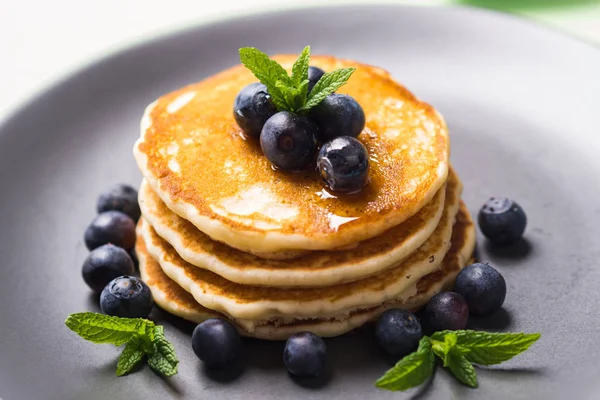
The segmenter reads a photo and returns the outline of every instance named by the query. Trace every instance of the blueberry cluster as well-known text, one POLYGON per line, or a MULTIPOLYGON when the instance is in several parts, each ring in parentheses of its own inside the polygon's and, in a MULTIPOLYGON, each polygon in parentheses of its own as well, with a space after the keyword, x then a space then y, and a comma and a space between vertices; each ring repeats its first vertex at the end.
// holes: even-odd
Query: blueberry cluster
POLYGON ((141 280, 133 275, 135 271, 135 257, 134 247, 136 238, 135 225, 141 214, 138 202, 137 191, 129 185, 119 184, 110 188, 100 195, 97 204, 98 215, 87 228, 84 235, 84 241, 90 253, 84 262, 82 269, 82 276, 87 285, 95 292, 100 293, 100 305, 102 312, 109 315, 123 317, 147 317, 152 309, 153 305, 153 299, 149 287, 141 280))
MULTIPOLYGON (((316 157, 316 167, 330 189, 335 191, 350 192, 360 190, 368 181, 369 161, 367 149, 357 138, 365 126, 365 115, 363 109, 351 96, 335 93, 331 94, 310 110, 307 115, 278 110, 272 102, 266 86, 257 82, 248 85, 239 92, 234 102, 234 117, 240 127, 248 136, 259 138, 262 152, 276 168, 289 171, 303 171, 313 166, 316 157)), ((311 65, 308 70, 309 92, 323 75, 324 71, 311 65)))

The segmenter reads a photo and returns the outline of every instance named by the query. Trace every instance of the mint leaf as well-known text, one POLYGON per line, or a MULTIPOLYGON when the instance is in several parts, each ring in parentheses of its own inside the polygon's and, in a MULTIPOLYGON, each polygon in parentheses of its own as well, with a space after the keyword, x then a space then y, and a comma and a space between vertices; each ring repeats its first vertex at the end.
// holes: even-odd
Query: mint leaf
POLYGON ((329 95, 333 93, 347 82, 356 69, 351 67, 349 68, 344 68, 325 73, 314 86, 308 97, 306 104, 297 111, 303 112, 307 111, 318 104, 329 95))
POLYGON ((376 381, 375 386, 382 389, 386 389, 392 391, 403 391, 421 385, 433 372, 435 358, 431 348, 431 343, 429 338, 426 336, 420 340, 418 350, 400 360, 397 364, 376 381))
POLYGON ((277 81, 281 81, 287 85, 292 86, 292 82, 284 68, 280 64, 275 61, 270 59, 268 55, 253 47, 239 48, 240 59, 241 63, 253 73, 259 81, 265 85, 275 106, 280 110, 286 110, 290 111, 285 98, 284 94, 277 86, 277 81))
POLYGON ((123 318, 88 312, 71 314, 65 321, 66 326, 83 338, 94 343, 109 343, 118 346, 125 344, 134 337, 139 337, 151 342, 154 338, 154 323, 148 320, 139 318, 123 318))
POLYGON ((431 338, 432 348, 434 354, 438 356, 443 362, 445 367, 447 366, 447 359, 450 355, 451 350, 453 350, 456 345, 457 341, 457 336, 452 332, 447 332, 444 336, 438 339, 431 338))
POLYGON ((474 388, 478 387, 477 376, 474 368, 471 362, 463 355, 456 353, 453 349, 445 356, 444 366, 449 368, 453 375, 461 382, 466 385, 474 388))
POLYGON ((132 371, 142 360, 145 354, 143 347, 143 345, 140 340, 134 337, 127 344, 121 354, 118 361, 116 375, 118 376, 122 376, 132 371))
MULTIPOLYGON (((540 338, 541 334, 509 333, 495 333, 467 330, 461 331, 453 331, 452 334, 456 335, 457 340, 456 344, 469 352, 465 354, 466 359, 473 363, 481 365, 489 365, 498 364, 508 360, 525 351, 540 338)), ((439 340, 450 331, 435 332, 432 336, 432 340, 439 340)))
POLYGON ((148 363, 152 369, 168 377, 175 375, 178 371, 178 364, 179 362, 176 356, 174 348, 170 342, 164 337, 164 328, 161 326, 155 326, 154 341, 155 346, 154 353, 148 356, 148 363))
MULTIPOLYGON (((306 46, 301 53, 293 65, 292 69, 292 73, 291 80, 295 87, 299 87, 303 81, 308 80, 308 73, 310 57, 310 46, 306 46)), ((304 100, 305 102, 306 96, 305 94, 304 100)))

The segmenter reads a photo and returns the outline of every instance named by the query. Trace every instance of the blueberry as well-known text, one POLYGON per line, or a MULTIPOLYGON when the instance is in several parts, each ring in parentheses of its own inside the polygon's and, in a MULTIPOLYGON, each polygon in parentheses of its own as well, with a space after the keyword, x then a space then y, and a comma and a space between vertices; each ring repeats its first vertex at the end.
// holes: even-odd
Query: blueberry
POLYGON ((260 138, 260 143, 263 153, 275 167, 285 170, 296 171, 300 171, 306 169, 313 163, 317 150, 316 127, 310 120, 305 117, 288 112, 283 111, 274 115, 268 119, 263 128, 260 138))
POLYGON ((146 318, 152 310, 153 304, 153 297, 149 288, 143 281, 136 277, 125 275, 116 278, 109 282, 101 292, 100 301, 100 306, 103 313, 114 316, 132 318, 146 318))
POLYGON ((400 309, 391 309, 384 312, 380 317, 376 325, 375 335, 378 342, 385 352, 391 355, 402 357, 411 353, 417 349, 420 340, 423 336, 422 327, 415 315, 408 311, 400 309))
POLYGON ((192 334, 192 348, 197 357, 210 368, 215 368, 224 367, 238 357, 241 352, 242 345, 240 337, 234 326, 229 322, 223 319, 213 318, 205 321, 197 325, 192 334))
POLYGON ((506 283, 502 275, 494 268, 487 264, 476 263, 464 268, 457 276, 454 290, 465 298, 471 313, 477 315, 485 315, 490 314, 496 311, 503 305, 506 294, 506 283))
POLYGON ((97 212, 100 213, 113 210, 123 212, 137 222, 141 215, 141 213, 138 201, 138 192, 131 186, 124 184, 117 184, 108 189, 99 196, 97 203, 97 212))
POLYGON ((266 121, 278 111, 271 100, 266 87, 264 84, 256 82, 245 86, 237 95, 234 102, 234 116, 236 121, 242 130, 251 137, 259 137, 262 129, 266 121))
POLYGON ((369 165, 368 152, 364 145, 358 140, 352 137, 345 136, 336 138, 322 146, 317 157, 317 166, 322 177, 330 188, 335 191, 343 191, 347 192, 360 190, 366 183, 368 179, 369 165))
POLYGON ((510 244, 519 240, 524 233, 527 222, 526 216, 522 208, 515 202, 509 199, 501 197, 491 197, 483 206, 479 212, 478 217, 479 226, 483 234, 493 243, 501 245, 510 244))
POLYGON ((448 330, 457 330, 464 329, 468 321, 469 309, 466 301, 460 294, 453 292, 443 292, 434 296, 426 307, 424 313, 424 321, 429 329, 433 331, 448 330))
POLYGON ((310 66, 308 70, 308 78, 309 82, 308 87, 308 91, 310 92, 314 86, 320 79, 325 73, 325 71, 320 68, 314 66, 310 66))
POLYGON ((344 136, 358 137, 365 126, 365 115, 361 106, 350 96, 343 94, 331 94, 309 111, 309 116, 317 125, 319 129, 319 135, 318 139, 323 142, 330 141, 337 137, 344 136))
POLYGON ((88 249, 92 250, 102 245, 110 243, 128 250, 132 249, 135 244, 136 235, 135 230, 135 222, 127 215, 119 211, 107 211, 98 215, 87 228, 84 235, 85 243, 88 249))
POLYGON ((123 249, 110 244, 106 244, 95 249, 88 255, 83 265, 82 271, 83 279, 90 288, 96 292, 101 292, 106 285, 112 280, 123 275, 129 275, 134 273, 134 265, 132 260, 128 253, 123 249))
POLYGON ((285 345, 283 357, 284 364, 291 374, 301 377, 316 377, 323 373, 325 366, 327 349, 323 340, 318 336, 310 332, 301 332, 293 335, 288 339, 285 345))

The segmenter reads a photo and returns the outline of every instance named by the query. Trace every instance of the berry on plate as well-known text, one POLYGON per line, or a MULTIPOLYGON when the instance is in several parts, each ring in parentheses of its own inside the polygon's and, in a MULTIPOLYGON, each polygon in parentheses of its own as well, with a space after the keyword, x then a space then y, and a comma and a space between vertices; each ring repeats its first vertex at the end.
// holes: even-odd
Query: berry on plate
POLYGON ((318 336, 310 332, 301 332, 293 335, 288 339, 285 345, 283 357, 284 364, 291 374, 301 377, 315 377, 320 375, 324 372, 326 360, 327 349, 324 341, 318 336))
POLYGON ((417 349, 419 342, 423 336, 422 328, 420 323, 415 315, 408 311, 400 309, 391 309, 386 311, 380 316, 375 329, 375 335, 379 344, 386 353, 396 356, 403 357, 411 353, 417 349))
POLYGON ((141 213, 138 201, 138 193, 136 189, 126 184, 116 184, 108 189, 99 196, 97 203, 97 212, 100 213, 107 211, 120 211, 126 214, 136 222, 140 219, 141 213))
POLYGON ((82 276, 87 285, 95 292, 101 292, 108 283, 119 276, 134 274, 134 264, 127 251, 111 244, 107 244, 97 248, 90 252, 83 265, 82 270, 82 276))
POLYGON ((321 148, 317 157, 317 166, 320 174, 331 190, 345 192, 351 192, 360 190, 368 181, 369 163, 368 152, 364 145, 357 139, 347 136, 342 136, 325 143, 321 148))
POLYGON ((90 251, 103 245, 110 243, 130 251, 134 247, 136 238, 135 223, 129 216, 119 211, 107 211, 98 215, 87 228, 84 235, 85 244, 90 251))
POLYGON ((224 367, 238 357, 241 352, 242 345, 239 333, 231 323, 223 319, 213 318, 205 321, 196 326, 192 335, 192 348, 197 357, 209 368, 217 368, 224 367))
POLYGON ((498 310, 503 305, 506 295, 506 283, 502 275, 494 268, 487 264, 476 263, 466 267, 460 271, 456 279, 454 290, 464 297, 469 307, 470 313, 477 315, 485 315, 490 314, 498 310))
POLYGON ((263 83, 255 82, 244 87, 238 94, 235 99, 233 112, 236 121, 242 130, 248 135, 254 137, 259 137, 266 121, 278 111, 272 102, 268 93, 267 88, 263 83))
POLYGON ((427 305, 424 312, 424 320, 428 328, 433 331, 450 330, 460 330, 465 328, 468 322, 469 310, 467 302, 460 294, 453 292, 443 292, 434 296, 427 305))
POLYGON ((295 171, 299 171, 307 169, 313 162, 317 151, 317 138, 316 140, 317 126, 305 117, 285 111, 281 111, 269 118, 264 125, 260 138, 260 143, 262 151, 269 161, 276 167, 284 170, 295 171))
POLYGON ((146 318, 151 312, 153 305, 153 299, 152 294, 148 286, 140 279, 136 277, 126 275, 116 278, 107 284, 102 291, 100 298, 100 306, 103 313, 114 316, 130 318, 146 318))
POLYGON ((515 202, 507 198, 501 197, 493 197, 485 202, 478 214, 478 223, 481 231, 492 243, 500 245, 512 244, 519 240, 522 236, 525 230, 527 222, 527 218, 525 213, 521 207, 515 202))

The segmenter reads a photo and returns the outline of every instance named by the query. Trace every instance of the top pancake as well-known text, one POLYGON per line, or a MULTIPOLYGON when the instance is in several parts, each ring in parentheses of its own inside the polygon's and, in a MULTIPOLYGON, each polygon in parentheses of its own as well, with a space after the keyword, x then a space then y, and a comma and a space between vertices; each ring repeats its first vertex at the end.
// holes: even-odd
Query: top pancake
MULTIPOLYGON (((371 168, 369 173, 370 183, 358 195, 334 196, 326 191, 316 172, 290 173, 273 170, 261 151, 257 140, 245 137, 233 118, 232 108, 234 99, 241 88, 257 79, 243 66, 233 67, 207 79, 162 97, 148 107, 142 121, 141 136, 135 146, 135 156, 142 173, 156 193, 168 207, 212 238, 244 251, 261 252, 333 249, 371 238, 407 220, 429 202, 444 183, 447 177, 449 144, 445 122, 434 108, 418 99, 381 69, 351 61, 316 55, 310 63, 327 71, 352 66, 357 68, 350 81, 338 91, 353 96, 363 107, 366 117, 366 126, 359 138, 369 151, 371 168)), ((276 56, 276 60, 289 70, 295 56, 276 56)))

